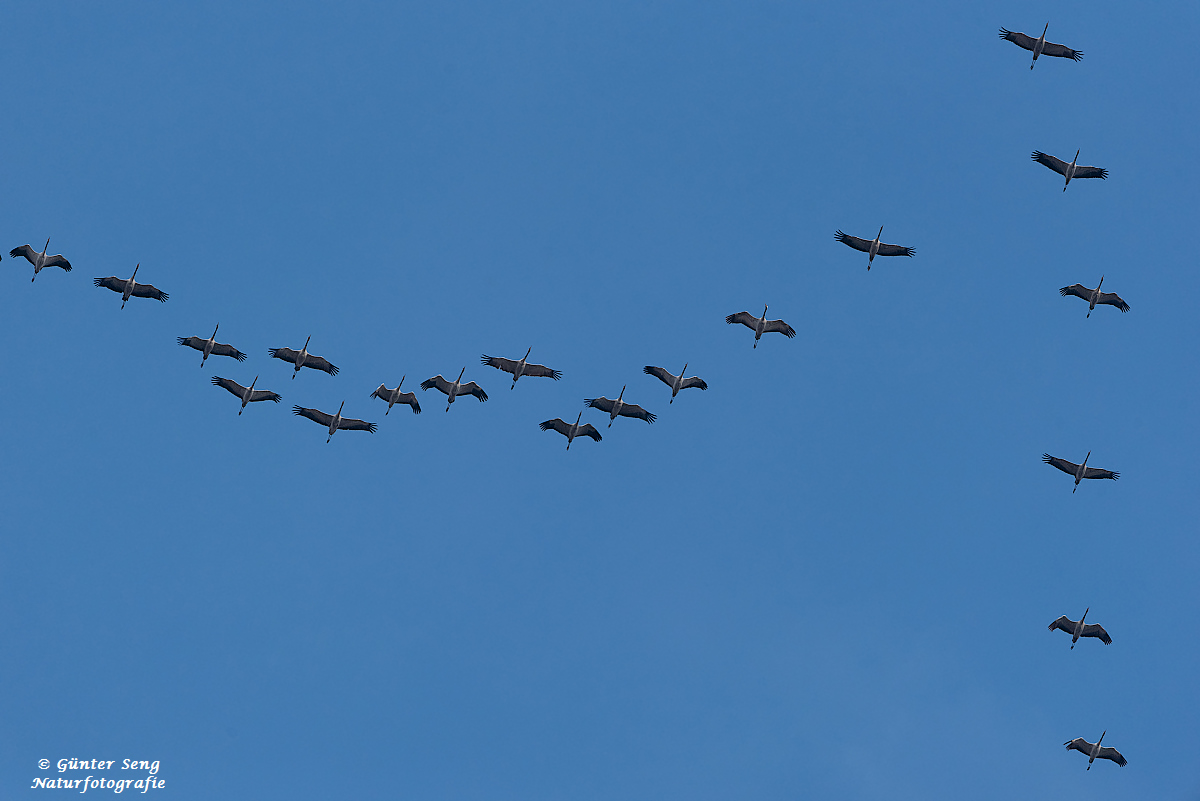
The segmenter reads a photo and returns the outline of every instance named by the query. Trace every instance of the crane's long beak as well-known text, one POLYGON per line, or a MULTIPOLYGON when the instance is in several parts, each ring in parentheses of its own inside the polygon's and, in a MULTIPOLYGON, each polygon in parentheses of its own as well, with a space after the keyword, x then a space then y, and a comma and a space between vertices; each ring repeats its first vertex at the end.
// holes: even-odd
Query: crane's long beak
POLYGON ((457 383, 461 382, 462 377, 465 372, 465 365, 460 372, 460 376, 458 378, 456 382, 457 383))
POLYGON ((140 267, 140 263, 135 264, 135 269, 131 277, 131 280, 135 277, 137 272, 140 267))
POLYGON ((48 238, 45 246, 42 253, 43 257, 48 251, 48 246, 50 239, 51 238, 48 238))

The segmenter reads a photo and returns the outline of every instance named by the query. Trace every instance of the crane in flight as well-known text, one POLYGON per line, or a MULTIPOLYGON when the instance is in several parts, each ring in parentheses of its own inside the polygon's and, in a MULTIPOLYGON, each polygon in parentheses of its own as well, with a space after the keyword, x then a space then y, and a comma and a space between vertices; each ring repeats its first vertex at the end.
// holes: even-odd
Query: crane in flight
POLYGON ((256 376, 249 387, 244 387, 230 379, 214 376, 212 380, 212 384, 223 388, 239 398, 241 402, 241 408, 238 413, 239 417, 250 402, 269 401, 279 403, 282 397, 274 392, 253 389, 259 376, 256 376))
POLYGON ((46 267, 59 267, 69 273, 72 269, 72 265, 60 254, 46 256, 49 242, 49 237, 45 246, 39 254, 29 243, 16 248, 10 251, 10 258, 24 257, 33 265, 34 275, 30 282, 35 281, 38 273, 46 267))
POLYGON ((875 240, 867 240, 846 234, 839 230, 835 231, 835 239, 840 242, 856 250, 868 253, 869 257, 867 269, 869 272, 873 259, 877 256, 900 256, 913 257, 915 249, 904 246, 881 243, 882 225, 875 240))
POLYGON ((333 376, 338 373, 338 368, 327 360, 321 357, 313 355, 307 351, 307 345, 311 339, 309 335, 304 346, 299 352, 288 348, 271 348, 268 352, 271 357, 276 358, 294 364, 293 381, 302 367, 306 367, 323 371, 333 376))
POLYGON ((602 437, 596 428, 591 423, 580 425, 581 411, 574 424, 568 423, 559 418, 542 422, 539 426, 542 431, 554 430, 567 437, 567 448, 568 452, 574 438, 581 436, 591 437, 596 442, 602 441, 602 437))
POLYGON ((731 314, 726 317, 726 324, 741 324, 755 331, 755 336, 753 348, 756 349, 758 341, 764 333, 776 332, 784 335, 789 338, 794 338, 797 334, 792 327, 782 320, 766 320, 766 313, 768 306, 764 304, 764 311, 761 317, 757 318, 747 311, 731 314))
POLYGON ((1084 620, 1090 608, 1089 606, 1079 621, 1072 621, 1066 615, 1061 616, 1049 624, 1048 629, 1052 631, 1059 629, 1072 635, 1072 643, 1070 650, 1074 648, 1077 641, 1082 637, 1091 637, 1099 639, 1106 645, 1111 644, 1111 638, 1102 626, 1098 624, 1085 624, 1084 620))
POLYGON ((673 400, 680 390, 690 388, 698 388, 704 391, 708 389, 706 382, 696 376, 684 378, 688 364, 684 363, 683 370, 678 376, 672 374, 664 368, 650 365, 644 366, 643 373, 656 377, 672 389, 672 395, 669 404, 673 404, 673 400))
POLYGON ((1060 295, 1064 296, 1073 295, 1089 302, 1089 309, 1086 317, 1090 318, 1091 313, 1097 305, 1110 305, 1116 307, 1123 313, 1129 310, 1129 305, 1115 293, 1103 293, 1099 291, 1104 279, 1103 275, 1096 289, 1089 289, 1078 283, 1060 289, 1060 295))
POLYGON ((227 344, 217 343, 215 339, 219 325, 218 323, 212 335, 207 341, 196 336, 177 338, 178 344, 192 348, 202 353, 202 361, 200 366, 203 367, 207 359, 211 355, 225 356, 233 358, 240 362, 246 360, 246 354, 227 344))
POLYGON ((528 363, 527 359, 531 351, 531 346, 524 357, 518 361, 497 357, 482 356, 481 361, 483 365, 490 366, 513 375, 513 380, 509 390, 514 389, 516 383, 521 376, 542 377, 549 377, 556 381, 560 379, 561 372, 539 364, 528 363))
POLYGON ((1076 464, 1058 457, 1054 457, 1047 453, 1043 453, 1043 461, 1060 470, 1073 476, 1075 485, 1072 494, 1077 490, 1079 484, 1082 479, 1105 479, 1118 480, 1120 473, 1097 468, 1088 468, 1086 464, 1090 454, 1090 450, 1082 464, 1076 464))
POLYGON ((152 285, 135 283, 135 279, 140 263, 138 263, 129 279, 120 279, 115 276, 94 279, 95 286, 109 289, 122 294, 122 310, 130 297, 148 298, 166 302, 169 296, 152 285))
POLYGON ((1099 178, 1103 180, 1107 178, 1108 170, 1092 166, 1077 165, 1079 149, 1074 158, 1069 164, 1054 156, 1037 151, 1032 152, 1031 159, 1064 176, 1065 180, 1063 191, 1064 193, 1072 179, 1099 178))
POLYGON ((316 409, 294 406, 293 414, 304 417, 326 427, 328 431, 327 445, 337 430, 359 430, 374 433, 377 428, 376 424, 357 419, 342 417, 341 412, 344 405, 343 401, 337 413, 332 415, 316 409))
POLYGON ((465 371, 465 365, 458 378, 452 382, 448 381, 440 374, 423 382, 420 386, 424 390, 434 388, 448 396, 448 402, 445 411, 447 412, 458 395, 474 395, 481 402, 488 401, 488 396, 485 391, 474 382, 463 383, 461 379, 465 371))
POLYGON ((1076 750, 1089 756, 1088 771, 1096 758, 1111 760, 1121 767, 1126 766, 1127 760, 1113 747, 1102 747, 1101 743, 1107 731, 1105 731, 1095 745, 1082 738, 1077 738, 1065 743, 1066 750, 1076 750))
POLYGON ((1000 28, 999 38, 1009 41, 1026 50, 1032 51, 1033 57, 1030 68, 1032 70, 1039 56, 1043 55, 1057 57, 1068 58, 1078 62, 1084 55, 1082 51, 1077 51, 1062 45, 1047 42, 1045 37, 1048 30, 1048 21, 1042 35, 1035 39, 1023 33, 1009 31, 1004 28, 1000 28))
POLYGON ((395 389, 389 389, 382 383, 371 395, 371 397, 380 398, 388 403, 388 407, 385 416, 389 413, 392 406, 396 403, 409 404, 414 414, 420 414, 421 410, 414 392, 403 393, 399 390, 406 376, 403 375, 398 385, 395 389))

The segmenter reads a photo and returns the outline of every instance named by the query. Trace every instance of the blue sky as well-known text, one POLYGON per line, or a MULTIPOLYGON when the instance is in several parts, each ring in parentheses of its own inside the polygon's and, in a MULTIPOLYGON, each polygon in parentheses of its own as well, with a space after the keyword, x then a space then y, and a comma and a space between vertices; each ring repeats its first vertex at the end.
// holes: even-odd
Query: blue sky
POLYGON ((159 759, 173 798, 655 799, 798 798, 1197 798, 1197 591, 1195 226, 1196 8, 1105 3, 845 3, 384 4, 15 5, 2 12, 13 45, 0 52, 8 113, 0 122, 3 250, 47 239, 76 266, 71 274, 0 261, 5 534, 1 539, 0 783, 21 798, 43 758, 159 759), (572 446, 536 425, 621 390, 660 417, 654 425, 585 412, 605 438, 572 446), (375 387, 459 372, 491 394, 486 405, 422 392, 420 417, 367 397, 375 387), (293 403, 332 411, 344 400, 346 414, 380 423, 377 434, 325 433, 289 412, 293 403), (1039 59, 996 37, 999 26, 1036 35, 1049 20, 1049 39, 1085 51, 1084 60, 1039 59), (1127 315, 1058 296, 1058 287, 1102 276, 1133 307, 1127 315), (529 348, 563 380, 510 379, 479 364, 480 353, 518 358, 529 348), (834 229, 870 238, 880 227, 916 258, 867 260, 833 240, 834 229), (1115 642, 1070 644, 1044 626, 1088 607, 1115 642), (798 330, 794 341, 724 325, 725 314, 764 306, 798 330), (1130 764, 1086 766, 1061 743, 1105 731, 1130 764), (1070 186, 1028 158, 1033 149, 1070 157, 1111 172, 1070 186), (117 298, 90 279, 137 274, 172 295, 166 304, 117 298), (311 335, 311 349, 341 367, 334 378, 266 358, 267 347, 298 347, 311 335), (1079 459, 1123 475, 1079 487, 1039 460, 1043 452, 1079 459), (176 336, 208 336, 219 321, 221 339, 251 354, 243 365, 177 347, 176 336), (710 386, 677 398, 640 368, 684 364, 710 386), (238 408, 212 374, 282 393, 283 403, 238 408))

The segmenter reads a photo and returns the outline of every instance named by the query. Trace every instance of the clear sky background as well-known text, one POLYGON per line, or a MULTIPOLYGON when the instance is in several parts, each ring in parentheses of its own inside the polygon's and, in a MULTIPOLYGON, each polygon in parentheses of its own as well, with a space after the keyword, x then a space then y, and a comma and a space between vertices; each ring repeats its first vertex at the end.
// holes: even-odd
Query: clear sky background
POLYGON ((273 799, 1198 799, 1197 314, 1196 6, 1176 3, 468 3, 45 4, 4 8, 1 246, 45 243, 75 264, 71 274, 0 261, 3 535, 0 539, 0 796, 26 797, 40 758, 160 759, 169 797, 273 799), (574 444, 536 425, 620 389, 659 416, 655 425, 585 411, 605 439, 574 444), (420 392, 421 416, 367 397, 376 386, 459 372, 490 392, 487 404, 420 392), (996 36, 1000 26, 1037 35, 1049 20, 1049 38, 1086 52, 1081 63, 1032 56, 996 36), (293 403, 333 411, 345 399, 345 414, 379 422, 378 433, 326 433, 290 412, 293 403), (834 229, 872 238, 879 227, 917 256, 874 262, 834 241, 834 229), (481 353, 519 358, 528 347, 563 380, 510 378, 478 363, 481 353), (1029 160, 1034 149, 1110 169, 1108 180, 1071 183, 1029 160), (1070 643, 1046 624, 1089 608, 1115 641, 1070 643), (797 329, 794 341, 724 324, 725 314, 764 307, 797 329), (1059 296, 1058 287, 1100 279, 1132 305, 1128 314, 1059 296), (335 378, 267 358, 268 347, 300 347, 311 334, 311 349, 342 368, 335 378), (91 278, 131 273, 171 298, 121 302, 91 278), (1123 476, 1081 485, 1041 462, 1042 452, 1080 459, 1123 476), (176 336, 208 336, 219 321, 220 339, 251 354, 243 364, 177 347, 176 336), (641 368, 684 364, 710 386, 677 398, 641 368), (1064 752, 1064 741, 1105 731, 1129 767, 1064 752), (214 374, 282 393, 283 403, 248 407, 209 383, 214 374))

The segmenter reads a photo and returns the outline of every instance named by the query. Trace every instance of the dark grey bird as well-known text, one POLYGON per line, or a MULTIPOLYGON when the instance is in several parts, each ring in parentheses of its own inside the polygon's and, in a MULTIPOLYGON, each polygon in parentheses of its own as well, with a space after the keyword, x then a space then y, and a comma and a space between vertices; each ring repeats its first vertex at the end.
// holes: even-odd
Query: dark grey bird
POLYGON ((254 379, 249 387, 244 387, 230 379, 214 376, 212 380, 212 384, 223 388, 239 398, 241 402, 240 416, 248 404, 252 402, 268 401, 279 403, 282 397, 274 392, 254 389, 258 376, 254 379))
POLYGON ((46 256, 49 242, 49 237, 43 250, 40 254, 29 244, 23 245, 10 251, 11 258, 24 257, 34 266, 34 275, 31 282, 36 280, 36 275, 43 269, 47 267, 59 267, 69 273, 72 269, 72 265, 60 254, 46 256))
POLYGON ((524 357, 519 362, 499 357, 490 357, 484 354, 481 359, 483 365, 490 366, 513 375, 513 381, 510 387, 510 391, 514 386, 521 376, 541 377, 549 377, 556 381, 560 379, 561 372, 539 364, 528 363, 527 359, 531 350, 531 346, 524 357))
POLYGON ((1078 149, 1073 161, 1069 164, 1053 156, 1037 151, 1032 152, 1031 159, 1041 164, 1065 177, 1064 192, 1072 179, 1097 178, 1106 179, 1108 171, 1098 167, 1077 165, 1079 151, 1078 149))
POLYGON ((338 368, 324 358, 311 354, 306 350, 311 337, 309 335, 304 346, 299 352, 288 348, 273 348, 268 351, 270 356, 294 364, 293 381, 302 367, 306 367, 326 372, 332 376, 338 374, 338 368))
POLYGON ((393 405, 397 403, 410 405, 414 414, 420 414, 421 409, 414 392, 402 393, 400 389, 406 376, 403 376, 395 389, 388 389, 383 383, 372 393, 371 397, 379 398, 389 404, 385 416, 389 413, 393 405))
POLYGON ((1129 305, 1115 293, 1103 293, 1099 291, 1104 279, 1103 275, 1096 289, 1089 289, 1078 283, 1060 289, 1060 295, 1065 296, 1072 295, 1083 299, 1089 302, 1088 318, 1097 305, 1111 305, 1117 308, 1123 313, 1129 310, 1129 305))
POLYGON ((561 419, 557 418, 543 422, 539 426, 542 431, 554 430, 567 437, 567 448, 568 452, 574 438, 578 436, 590 437, 597 442, 601 441, 602 437, 596 428, 590 424, 580 424, 581 411, 574 424, 568 423, 561 419))
POLYGON ((641 419, 651 424, 655 421, 656 415, 635 404, 631 404, 623 401, 623 394, 625 387, 624 385, 618 398, 614 400, 603 397, 592 399, 585 399, 585 406, 598 409, 610 415, 609 428, 617 416, 622 416, 641 419))
POLYGON ((141 263, 137 264, 130 279, 120 279, 114 276, 103 278, 95 278, 94 283, 96 287, 108 288, 112 291, 122 294, 122 310, 130 297, 148 298, 166 302, 169 296, 152 285, 136 283, 134 279, 141 263))
POLYGON ((481 402, 487 401, 488 397, 485 391, 474 382, 461 383, 461 379, 465 371, 465 366, 460 372, 460 376, 453 382, 448 381, 440 374, 423 382, 420 386, 424 390, 434 388, 448 396, 448 402, 445 411, 449 410, 458 395, 474 395, 481 402))
POLYGON ((1105 730, 1098 742, 1093 744, 1080 737, 1065 743, 1066 750, 1076 750, 1089 756, 1088 771, 1096 758, 1111 760, 1123 768, 1128 762, 1115 748, 1107 747, 1101 747, 1101 743, 1106 732, 1105 730))
POLYGON ((336 430, 358 430, 373 433, 377 430, 376 424, 357 419, 341 417, 341 412, 344 405, 343 401, 337 413, 332 415, 316 409, 294 406, 293 414, 304 417, 327 427, 328 433, 327 444, 331 439, 336 430))
POLYGON ((1090 468, 1085 465, 1090 457, 1090 450, 1082 464, 1076 464, 1062 458, 1054 457, 1047 453, 1043 454, 1043 461, 1074 477, 1075 488, 1071 491, 1074 493, 1082 479, 1107 479, 1118 480, 1120 473, 1097 468, 1090 468))
POLYGON ((1023 33, 1012 32, 1000 27, 1000 38, 1011 42, 1022 48, 1033 52, 1033 58, 1030 67, 1031 71, 1040 55, 1068 58, 1078 62, 1084 55, 1082 51, 1077 51, 1062 45, 1047 42, 1045 38, 1049 27, 1047 23, 1041 36, 1035 39, 1023 33))
POLYGON ((856 250, 868 253, 869 257, 867 269, 869 272, 873 259, 877 256, 902 256, 913 257, 915 249, 903 246, 881 243, 880 239, 883 229, 882 225, 879 232, 874 240, 867 240, 857 237, 848 235, 839 230, 835 231, 835 239, 840 242, 856 250))
POLYGON ((227 344, 217 343, 215 339, 219 325, 218 323, 212 336, 206 340, 193 336, 185 338, 181 337, 177 338, 178 344, 192 348, 202 353, 202 361, 200 366, 203 367, 207 359, 211 355, 225 356, 233 358, 240 362, 246 360, 246 354, 227 344))
POLYGON ((1048 628, 1051 632, 1057 629, 1062 630, 1072 635, 1072 644, 1070 650, 1074 648, 1076 642, 1082 637, 1091 637, 1099 639, 1106 645, 1111 644, 1112 640, 1103 627, 1097 624, 1085 624, 1084 620, 1090 608, 1088 607, 1080 621, 1072 621, 1066 615, 1061 616, 1049 624, 1048 628))
POLYGON ((782 320, 766 320, 766 312, 768 307, 764 305, 763 317, 757 318, 747 311, 740 312, 726 316, 726 324, 742 324, 755 331, 754 348, 756 349, 758 341, 764 333, 777 332, 782 334, 789 338, 794 338, 796 334, 795 330, 782 320))
POLYGON ((707 390, 707 383, 696 376, 684 378, 688 364, 684 363, 683 370, 677 377, 662 367, 645 365, 643 373, 656 377, 672 389, 672 395, 669 403, 673 404, 674 398, 681 389, 696 388, 707 390))

